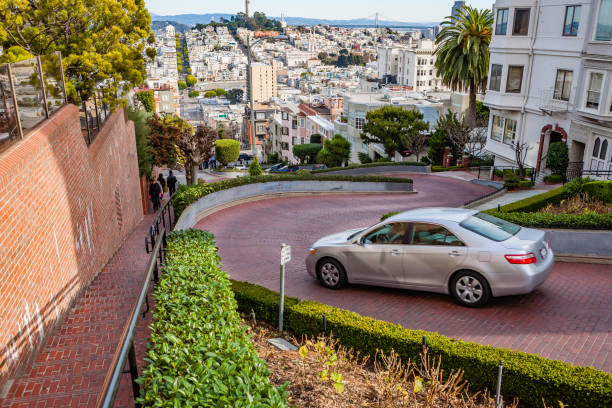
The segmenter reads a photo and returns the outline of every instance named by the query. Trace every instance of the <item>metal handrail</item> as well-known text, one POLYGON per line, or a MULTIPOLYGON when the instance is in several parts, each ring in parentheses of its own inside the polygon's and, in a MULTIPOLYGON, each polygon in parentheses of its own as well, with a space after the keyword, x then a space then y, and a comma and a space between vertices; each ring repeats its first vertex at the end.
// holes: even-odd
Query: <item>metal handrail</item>
POLYGON ((156 283, 158 280, 158 256, 162 264, 164 260, 163 247, 165 240, 166 231, 163 227, 158 235, 159 238, 155 244, 149 262, 146 274, 141 284, 141 290, 138 298, 131 310, 129 320, 125 326, 118 344, 119 346, 115 352, 96 404, 97 408, 109 408, 113 406, 117 391, 122 377, 125 364, 127 358, 129 362, 133 393, 135 400, 140 394, 139 384, 134 381, 138 378, 138 372, 134 348, 134 334, 140 312, 146 301, 147 309, 143 313, 143 317, 149 309, 148 300, 148 287, 152 277, 156 283))
POLYGON ((172 205, 172 201, 170 196, 167 202, 163 205, 156 215, 146 236, 145 237, 145 248, 147 253, 151 253, 150 247, 153 248, 156 242, 156 238, 159 234, 160 229, 160 225, 167 230, 171 231, 175 222, 174 213, 174 209, 172 205))

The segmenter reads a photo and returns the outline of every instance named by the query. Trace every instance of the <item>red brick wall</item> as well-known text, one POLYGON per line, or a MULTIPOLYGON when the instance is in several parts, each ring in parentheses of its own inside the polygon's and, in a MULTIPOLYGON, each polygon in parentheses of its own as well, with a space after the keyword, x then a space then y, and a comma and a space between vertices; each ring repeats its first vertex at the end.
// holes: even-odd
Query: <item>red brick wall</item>
POLYGON ((19 142, 0 154, 0 386, 24 363, 61 317, 77 294, 93 279, 119 247, 130 231, 143 218, 133 122, 125 122, 124 112, 120 109, 111 116, 91 146, 87 146, 81 133, 78 112, 75 106, 67 105, 25 136, 24 140, 19 142))

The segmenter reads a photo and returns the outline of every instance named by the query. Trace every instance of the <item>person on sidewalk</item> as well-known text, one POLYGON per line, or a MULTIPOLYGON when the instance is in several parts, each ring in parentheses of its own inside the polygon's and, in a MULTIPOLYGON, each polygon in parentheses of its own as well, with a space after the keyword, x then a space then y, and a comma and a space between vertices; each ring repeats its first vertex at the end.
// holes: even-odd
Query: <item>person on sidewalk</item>
POLYGON ((159 173, 157 181, 160 183, 162 191, 162 195, 165 192, 166 188, 166 181, 163 175, 163 173, 159 173))
POLYGON ((162 189, 160 183, 151 177, 150 181, 149 192, 149 198, 153 203, 153 207, 155 212, 159 211, 160 205, 160 201, 163 194, 162 189))
POLYGON ((169 195, 172 196, 176 190, 177 179, 176 178, 173 174, 173 171, 171 170, 170 169, 169 174, 167 180, 168 189, 169 191, 169 195))

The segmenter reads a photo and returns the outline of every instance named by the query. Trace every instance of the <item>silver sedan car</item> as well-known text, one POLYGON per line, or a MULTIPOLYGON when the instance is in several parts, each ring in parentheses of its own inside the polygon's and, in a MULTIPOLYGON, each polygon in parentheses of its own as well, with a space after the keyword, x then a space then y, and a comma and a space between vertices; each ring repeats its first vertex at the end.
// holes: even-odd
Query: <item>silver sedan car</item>
POLYGON ((491 297, 529 293, 544 282, 551 272, 554 256, 544 231, 522 227, 474 210, 450 208, 423 208, 399 213, 371 227, 350 230, 324 237, 314 243, 306 260, 307 272, 328 288, 339 289, 350 283, 384 286, 451 294, 459 304, 475 307, 484 305, 491 297))

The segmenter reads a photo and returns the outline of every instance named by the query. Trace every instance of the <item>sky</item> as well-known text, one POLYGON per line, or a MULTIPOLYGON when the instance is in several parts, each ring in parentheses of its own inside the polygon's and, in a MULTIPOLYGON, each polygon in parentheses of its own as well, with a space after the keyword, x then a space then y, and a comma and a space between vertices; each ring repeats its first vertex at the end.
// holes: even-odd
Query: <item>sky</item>
MULTIPOLYGON (((381 15, 380 19, 385 20, 411 22, 435 22, 440 21, 450 14, 454 0, 308 0, 251 0, 251 11, 262 11, 269 16, 278 16, 303 17, 329 19, 349 19, 369 17, 377 12, 381 15)), ((190 14, 223 13, 234 14, 245 9, 245 0, 171 0, 144 0, 150 12, 163 15, 190 14)), ((494 0, 472 0, 467 2, 471 6, 479 8, 491 8, 494 0)))

